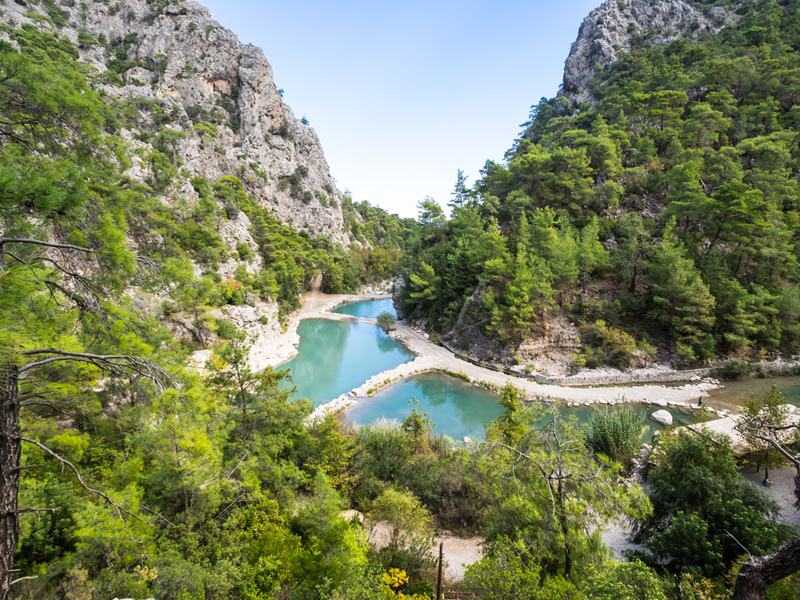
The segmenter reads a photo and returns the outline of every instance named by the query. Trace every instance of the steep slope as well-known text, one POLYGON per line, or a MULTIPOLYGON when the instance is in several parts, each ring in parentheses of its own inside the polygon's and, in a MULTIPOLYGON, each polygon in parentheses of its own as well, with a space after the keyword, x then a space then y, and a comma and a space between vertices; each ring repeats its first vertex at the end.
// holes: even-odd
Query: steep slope
MULTIPOLYGON (((160 133, 169 129, 167 143, 177 159, 178 173, 163 189, 167 197, 182 196, 190 202, 197 199, 189 178, 199 175, 213 182, 228 174, 240 178, 247 192, 284 222, 313 236, 324 235, 347 248, 349 241, 341 208, 342 196, 330 174, 319 139, 312 127, 296 118, 272 80, 272 70, 261 49, 251 45, 242 45, 235 34, 213 21, 208 10, 196 2, 146 2, 142 0, 125 0, 114 4, 102 3, 46 2, 42 4, 10 3, 4 7, 5 19, 19 27, 29 23, 67 37, 79 48, 79 61, 97 72, 89 78, 109 96, 125 99, 140 110, 141 116, 132 122, 123 122, 129 140, 137 139, 139 148, 155 146, 160 133)), ((143 182, 158 176, 158 165, 149 164, 143 152, 133 158, 134 166, 129 175, 143 182)))
POLYGON ((579 82, 560 97, 542 101, 533 108, 531 125, 506 155, 505 163, 487 162, 481 177, 448 223, 424 228, 420 248, 410 250, 421 262, 409 271, 401 298, 407 315, 425 320, 445 341, 480 360, 499 360, 545 372, 608 365, 624 368, 646 366, 655 361, 689 366, 724 359, 759 361, 796 355, 800 346, 800 221, 798 68, 800 64, 800 1, 716 3, 703 9, 711 16, 734 6, 738 14, 722 17, 714 27, 732 21, 715 35, 690 36, 697 13, 688 3, 658 1, 622 7, 622 2, 606 3, 586 20, 567 66, 565 81, 579 82), (649 18, 650 37, 637 40, 619 32, 634 10, 638 19, 649 18), (687 36, 660 32, 657 25, 674 27, 687 22, 687 36), (594 60, 611 61, 589 79, 588 64, 594 60), (555 355, 564 357, 559 366, 544 360, 555 355))
POLYGON ((719 6, 707 7, 703 12, 683 0, 608 0, 584 18, 565 64, 562 88, 559 93, 579 104, 593 99, 586 85, 595 73, 596 65, 606 68, 617 59, 618 54, 644 44, 653 45, 664 44, 683 37, 697 38, 704 34, 716 34, 723 28, 738 19, 736 15, 719 6))

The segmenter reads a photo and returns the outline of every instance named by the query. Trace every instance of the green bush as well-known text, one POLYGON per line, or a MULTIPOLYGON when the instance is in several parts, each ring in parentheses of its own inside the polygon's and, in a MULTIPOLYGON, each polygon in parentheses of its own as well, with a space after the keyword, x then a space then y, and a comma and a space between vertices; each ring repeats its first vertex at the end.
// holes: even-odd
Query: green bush
POLYGON ((598 408, 591 414, 587 435, 587 441, 594 451, 599 454, 603 454, 627 467, 638 452, 641 439, 648 428, 643 425, 645 412, 626 404, 618 404, 610 408, 598 408))
POLYGON ((721 379, 736 380, 750 375, 753 369, 751 365, 742 361, 733 360, 728 362, 722 367, 714 369, 712 372, 714 376, 721 379))

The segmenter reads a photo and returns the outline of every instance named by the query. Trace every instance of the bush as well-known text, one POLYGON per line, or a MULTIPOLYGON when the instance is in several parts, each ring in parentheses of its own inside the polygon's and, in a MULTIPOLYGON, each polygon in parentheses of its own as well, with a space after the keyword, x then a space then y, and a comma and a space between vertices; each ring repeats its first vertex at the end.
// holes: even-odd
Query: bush
POLYGON ((596 409, 591 415, 587 437, 587 441, 596 453, 603 454, 616 461, 623 463, 626 467, 630 465, 632 459, 638 452, 641 439, 647 429, 643 424, 644 420, 644 411, 638 411, 628 404, 618 404, 608 409, 596 409))
POLYGON ((623 331, 607 325, 604 320, 597 320, 593 325, 585 325, 580 328, 581 338, 585 343, 582 354, 584 358, 586 367, 593 368, 606 364, 612 365, 624 370, 631 366, 639 354, 635 338, 623 331))
POLYGON ((722 367, 713 370, 713 375, 720 379, 736 380, 750 375, 752 369, 751 365, 745 362, 733 360, 728 362, 722 367))

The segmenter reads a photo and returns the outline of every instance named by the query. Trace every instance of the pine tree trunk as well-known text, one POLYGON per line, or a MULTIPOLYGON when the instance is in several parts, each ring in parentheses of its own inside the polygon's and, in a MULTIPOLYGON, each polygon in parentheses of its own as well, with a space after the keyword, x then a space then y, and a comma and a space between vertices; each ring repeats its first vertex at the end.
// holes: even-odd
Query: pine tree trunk
POLYGON ((753 558, 747 561, 742 567, 737 578, 733 600, 763 600, 768 586, 800 570, 800 541, 795 541, 773 554, 763 557, 753 558))
POLYGON ((21 433, 19 419, 18 384, 18 367, 12 365, 6 367, 3 373, 2 389, 0 389, 0 600, 7 600, 10 589, 14 557, 18 546, 19 534, 18 494, 20 474, 21 448, 21 433))

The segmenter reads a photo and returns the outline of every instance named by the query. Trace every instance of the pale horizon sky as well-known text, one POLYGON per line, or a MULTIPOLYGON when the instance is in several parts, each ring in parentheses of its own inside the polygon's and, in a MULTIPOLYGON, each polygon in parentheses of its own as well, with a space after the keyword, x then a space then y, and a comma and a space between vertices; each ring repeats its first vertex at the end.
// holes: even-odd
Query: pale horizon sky
POLYGON ((501 161, 540 97, 554 97, 562 80, 564 62, 584 17, 602 0, 575 0, 559 3, 541 1, 489 0, 401 0, 391 3, 357 0, 305 0, 275 3, 251 0, 199 0, 211 10, 212 18, 238 35, 240 41, 261 47, 272 67, 276 85, 284 90, 284 98, 298 118, 306 116, 319 137, 333 176, 341 190, 349 189, 357 202, 363 200, 404 217, 416 217, 416 203, 429 195, 446 207, 460 168, 472 185, 487 159, 501 161))

